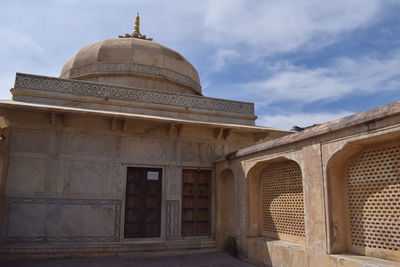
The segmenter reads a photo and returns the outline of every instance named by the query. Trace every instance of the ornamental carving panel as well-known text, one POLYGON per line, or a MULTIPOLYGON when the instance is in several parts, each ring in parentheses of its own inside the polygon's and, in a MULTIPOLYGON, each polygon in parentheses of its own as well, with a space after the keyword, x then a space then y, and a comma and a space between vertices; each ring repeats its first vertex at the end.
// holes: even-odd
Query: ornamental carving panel
POLYGON ((183 141, 181 147, 181 153, 182 161, 191 162, 199 162, 200 160, 200 143, 196 142, 188 141, 183 141))
POLYGON ((112 163, 112 170, 110 179, 109 184, 110 185, 106 187, 106 194, 110 196, 114 196, 118 198, 122 198, 124 195, 124 178, 123 169, 126 169, 125 168, 121 163, 121 162, 116 161, 112 163))
POLYGON ((166 200, 166 235, 165 235, 167 240, 175 240, 180 238, 179 231, 180 220, 179 216, 180 210, 180 204, 178 200, 166 200))
POLYGON ((221 155, 221 147, 216 145, 217 144, 209 143, 198 142, 188 141, 183 141, 182 144, 181 152, 182 156, 182 160, 186 162, 204 162, 208 163, 213 161, 214 160, 220 155, 221 155))
POLYGON ((153 139, 137 138, 123 138, 123 144, 124 144, 122 148, 123 152, 123 156, 128 159, 132 159, 163 160, 166 158, 166 142, 162 140, 153 139))
POLYGON ((62 194, 70 194, 86 196, 93 195, 104 195, 105 191, 105 186, 107 182, 108 172, 111 164, 107 162, 101 161, 92 161, 74 160, 72 161, 64 159, 61 165, 61 173, 64 177, 63 182, 62 194))
POLYGON ((70 243, 119 241, 120 234, 121 200, 87 199, 49 198, 9 197, 7 200, 7 215, 5 228, 6 234, 6 241, 11 242, 54 242, 59 243, 66 242, 70 243))
POLYGON ((63 79, 17 73, 14 89, 25 89, 65 94, 79 96, 87 96, 112 99, 116 100, 133 102, 137 103, 156 104, 188 108, 193 108, 205 110, 244 114, 249 115, 254 115, 254 104, 251 103, 225 100, 192 95, 186 95, 133 88, 114 86, 89 82, 63 79))
POLYGON ((112 143, 111 137, 107 136, 101 136, 89 134, 77 134, 71 133, 65 135, 63 150, 67 154, 75 156, 76 155, 84 156, 101 157, 109 157, 111 153, 112 143))
POLYGON ((43 193, 44 189, 45 178, 46 168, 46 159, 38 158, 33 158, 11 157, 10 160, 9 173, 7 181, 7 189, 8 193, 21 193, 26 195, 39 194, 43 193))
MULTIPOLYGON (((70 70, 70 77, 75 78, 94 73, 134 73, 158 77, 173 81, 190 87, 194 89, 199 92, 201 91, 201 86, 190 77, 165 68, 154 66, 145 65, 134 63, 97 63, 86 66, 75 67, 70 70)), ((67 73, 62 74, 62 78, 67 77, 67 73)))

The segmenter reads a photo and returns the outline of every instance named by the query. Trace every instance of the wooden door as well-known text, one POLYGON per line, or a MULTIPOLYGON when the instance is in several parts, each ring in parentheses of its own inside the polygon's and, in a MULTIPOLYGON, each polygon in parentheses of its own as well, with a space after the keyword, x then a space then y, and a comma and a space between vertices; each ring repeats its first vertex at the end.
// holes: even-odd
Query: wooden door
POLYGON ((160 237, 161 229, 161 210, 162 168, 150 168, 128 167, 127 174, 126 196, 125 213, 125 225, 124 238, 160 237))
POLYGON ((183 170, 182 177, 182 236, 189 236, 210 235, 211 229, 210 219, 211 209, 211 171, 207 170, 183 170))

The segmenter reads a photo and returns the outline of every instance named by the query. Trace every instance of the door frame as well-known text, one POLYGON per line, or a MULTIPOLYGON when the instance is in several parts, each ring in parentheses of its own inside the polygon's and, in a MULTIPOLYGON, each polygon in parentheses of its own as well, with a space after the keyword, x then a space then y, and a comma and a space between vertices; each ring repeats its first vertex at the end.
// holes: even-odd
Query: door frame
POLYGON ((180 186, 181 190, 180 195, 180 227, 182 230, 182 214, 183 208, 182 210, 183 202, 182 196, 183 174, 183 170, 202 170, 211 171, 211 179, 210 186, 211 184, 210 199, 211 203, 210 204, 211 208, 210 213, 210 235, 187 236, 182 236, 182 232, 180 230, 180 236, 182 240, 202 239, 206 238, 210 238, 215 240, 215 231, 216 205, 215 200, 216 202, 215 196, 216 184, 215 173, 215 168, 209 167, 202 167, 184 166, 180 166, 180 186))
POLYGON ((130 241, 152 241, 150 240, 159 241, 165 241, 165 219, 166 191, 165 193, 166 187, 166 170, 165 172, 166 166, 162 165, 138 164, 131 164, 127 163, 123 165, 123 197, 121 211, 121 221, 120 225, 121 241, 129 242, 130 241), (161 187, 161 208, 160 233, 160 237, 135 238, 125 238, 124 227, 125 229, 125 215, 126 195, 127 187, 126 189, 127 181, 128 167, 147 168, 157 168, 161 169, 162 176, 161 187))

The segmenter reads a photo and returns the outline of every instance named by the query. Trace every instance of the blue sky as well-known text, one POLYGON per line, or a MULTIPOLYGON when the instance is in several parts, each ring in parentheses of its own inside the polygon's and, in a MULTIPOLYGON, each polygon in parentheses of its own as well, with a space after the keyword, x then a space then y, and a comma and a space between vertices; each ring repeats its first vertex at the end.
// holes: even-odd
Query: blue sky
POLYGON ((195 66, 200 75, 204 95, 214 97, 256 102, 257 125, 289 129, 294 125, 305 126, 328 121, 398 100, 400 95, 400 0, 337 0, 333 1, 311 0, 168 0, 115 0, 111 1, 65 0, 1 0, 0 5, 0 98, 9 100, 16 72, 22 72, 57 77, 67 59, 87 44, 131 32, 136 11, 141 13, 142 32, 156 41, 179 52, 195 66))

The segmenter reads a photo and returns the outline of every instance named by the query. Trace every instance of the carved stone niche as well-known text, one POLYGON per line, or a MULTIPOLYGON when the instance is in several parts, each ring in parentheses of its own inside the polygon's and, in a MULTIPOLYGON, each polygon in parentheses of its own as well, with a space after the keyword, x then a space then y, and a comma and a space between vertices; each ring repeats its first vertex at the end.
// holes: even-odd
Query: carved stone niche
POLYGON ((354 253, 362 255, 378 257, 393 260, 400 260, 399 216, 400 204, 399 196, 400 186, 400 179, 397 174, 400 167, 400 151, 399 134, 396 135, 384 135, 353 142, 347 144, 330 158, 327 165, 328 204, 329 216, 329 225, 330 253, 354 253))
POLYGON ((248 236, 262 236, 274 239, 284 240, 290 242, 304 245, 305 239, 304 206, 301 169, 298 163, 283 157, 276 158, 259 162, 250 169, 247 176, 247 197, 249 213, 247 220, 247 232, 248 236), (287 182, 291 186, 286 186, 287 182))

